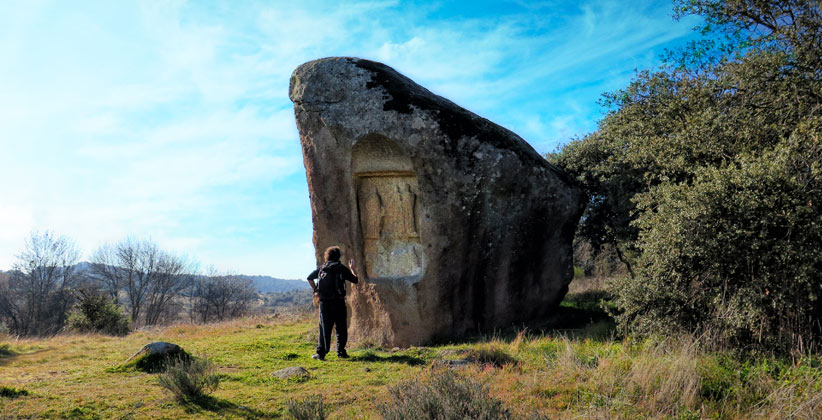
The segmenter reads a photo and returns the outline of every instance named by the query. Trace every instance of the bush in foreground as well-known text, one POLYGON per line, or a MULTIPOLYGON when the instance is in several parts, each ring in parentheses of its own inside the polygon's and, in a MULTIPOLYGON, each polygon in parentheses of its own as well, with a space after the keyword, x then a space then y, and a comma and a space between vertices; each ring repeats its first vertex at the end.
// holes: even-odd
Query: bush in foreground
POLYGON ((196 402, 217 389, 219 382, 219 378, 214 372, 213 366, 207 358, 179 358, 171 361, 166 365, 166 370, 158 376, 158 384, 173 394, 178 401, 184 402, 189 401, 196 402))
POLYGON ((307 397, 301 400, 289 400, 287 403, 287 408, 290 415, 297 420, 326 420, 326 414, 321 395, 307 397))
POLYGON ((503 402, 490 396, 487 387, 468 378, 461 378, 451 371, 446 370, 433 374, 427 381, 413 380, 405 381, 389 388, 391 402, 379 406, 379 412, 385 420, 426 419, 453 420, 469 419, 483 420, 505 420, 513 418, 511 412, 503 406, 503 402))

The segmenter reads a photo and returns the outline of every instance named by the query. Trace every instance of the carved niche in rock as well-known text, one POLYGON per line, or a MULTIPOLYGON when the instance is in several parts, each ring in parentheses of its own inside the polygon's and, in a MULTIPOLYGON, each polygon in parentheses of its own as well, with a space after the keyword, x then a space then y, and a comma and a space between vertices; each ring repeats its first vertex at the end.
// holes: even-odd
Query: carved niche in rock
POLYGON ((419 217, 420 209, 418 181, 407 155, 396 143, 382 136, 368 136, 355 143, 352 149, 352 171, 355 182, 360 228, 362 234, 366 273, 369 279, 400 279, 412 282, 418 281, 424 269, 424 259, 419 230, 419 217))

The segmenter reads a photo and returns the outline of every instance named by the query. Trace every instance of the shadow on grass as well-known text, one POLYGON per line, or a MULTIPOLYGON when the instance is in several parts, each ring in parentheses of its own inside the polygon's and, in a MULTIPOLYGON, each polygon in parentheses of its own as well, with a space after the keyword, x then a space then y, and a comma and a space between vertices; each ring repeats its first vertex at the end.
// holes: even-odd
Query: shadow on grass
POLYGON ((608 313, 605 308, 610 302, 611 296, 603 290, 590 290, 579 293, 568 294, 556 309, 555 313, 531 328, 544 333, 564 333, 571 337, 603 341, 612 339, 616 334, 616 324, 614 320, 608 313))
POLYGON ((610 296, 603 290, 591 290, 580 293, 568 294, 558 307, 556 307, 551 315, 543 319, 491 331, 475 331, 461 337, 436 337, 431 341, 430 345, 467 344, 493 340, 512 341, 524 330, 528 330, 529 334, 559 334, 566 335, 572 338, 587 339, 600 342, 609 340, 616 336, 616 324, 613 318, 605 311, 605 306, 610 304, 610 296))
POLYGON ((278 419, 281 417, 276 414, 238 405, 227 400, 222 399, 209 396, 204 396, 196 399, 183 401, 181 403, 188 414, 195 414, 207 411, 218 415, 222 417, 233 416, 248 419, 278 419))
POLYGON ((612 339, 616 334, 616 322, 606 313, 599 313, 577 308, 559 307, 555 315, 538 325, 531 327, 536 331, 548 334, 563 333, 576 338, 587 338, 596 341, 606 341, 612 339))
POLYGON ((12 354, 0 354, 0 366, 3 366, 9 363, 17 357, 19 356, 19 355, 15 353, 10 353, 12 354))
POLYGON ((29 395, 29 391, 8 386, 0 386, 0 397, 11 399, 29 395))
POLYGON ((406 364, 412 366, 422 365, 426 363, 424 359, 407 355, 397 355, 381 356, 372 351, 367 351, 362 354, 352 356, 350 360, 357 362, 377 362, 400 363, 406 364))
POLYGON ((14 356, 18 354, 12 350, 11 351, 10 344, 6 343, 2 343, 1 345, 0 343, 0 359, 7 357, 14 356))
POLYGON ((18 357, 25 355, 27 356, 46 351, 50 349, 40 349, 32 351, 23 352, 19 352, 11 349, 9 343, 4 343, 0 345, 0 366, 3 366, 9 363, 18 357))

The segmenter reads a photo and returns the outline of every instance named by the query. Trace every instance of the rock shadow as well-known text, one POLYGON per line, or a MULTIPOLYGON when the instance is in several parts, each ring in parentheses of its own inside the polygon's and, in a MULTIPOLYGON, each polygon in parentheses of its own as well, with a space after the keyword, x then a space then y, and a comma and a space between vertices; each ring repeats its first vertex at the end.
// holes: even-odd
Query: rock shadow
POLYGON ((425 360, 417 357, 405 355, 395 355, 381 356, 372 351, 368 351, 362 354, 353 356, 349 359, 352 361, 359 362, 396 363, 401 363, 413 366, 417 366, 425 364, 425 360))
POLYGON ((19 356, 19 355, 15 353, 16 354, 10 354, 0 355, 0 366, 4 366, 8 364, 19 356))
POLYGON ((26 352, 20 352, 10 349, 10 347, 6 345, 0 345, 0 366, 6 365, 18 358, 22 356, 28 356, 52 350, 48 348, 44 348, 26 352))
POLYGON ((571 296, 561 306, 557 307, 552 315, 541 320, 528 323, 523 323, 504 328, 491 331, 476 331, 457 337, 436 337, 427 344, 432 346, 470 344, 495 340, 510 342, 525 330, 530 334, 538 335, 564 335, 576 339, 589 339, 596 342, 604 342, 612 339, 617 335, 616 322, 599 303, 600 294, 587 292, 581 296, 571 296))

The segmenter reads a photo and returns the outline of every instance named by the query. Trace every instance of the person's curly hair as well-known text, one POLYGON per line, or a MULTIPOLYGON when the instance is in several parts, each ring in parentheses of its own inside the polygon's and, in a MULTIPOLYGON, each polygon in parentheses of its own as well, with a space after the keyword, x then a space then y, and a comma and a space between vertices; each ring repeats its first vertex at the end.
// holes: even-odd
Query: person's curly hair
POLYGON ((331 246, 326 249, 324 253, 325 259, 327 261, 339 261, 341 256, 341 250, 339 246, 331 246))

